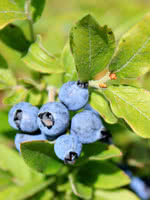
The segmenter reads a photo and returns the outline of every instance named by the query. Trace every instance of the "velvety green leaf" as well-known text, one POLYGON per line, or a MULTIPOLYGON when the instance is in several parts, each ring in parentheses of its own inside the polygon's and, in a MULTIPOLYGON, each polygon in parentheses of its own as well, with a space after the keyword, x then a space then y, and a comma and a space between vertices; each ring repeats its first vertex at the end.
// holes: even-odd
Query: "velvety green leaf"
POLYGON ((94 78, 99 72, 103 71, 110 61, 111 58, 114 52, 115 46, 115 41, 113 33, 111 29, 106 26, 103 27, 99 25, 91 15, 87 15, 84 17, 74 25, 71 31, 70 36, 70 44, 71 48, 74 58, 79 78, 82 81, 87 81, 94 78))
POLYGON ((115 165, 110 162, 106 161, 90 161, 84 165, 80 166, 75 175, 78 181, 79 182, 88 186, 97 188, 106 189, 112 189, 126 185, 130 183, 130 180, 128 176, 120 169, 115 165))
POLYGON ((9 24, 9 25, 5 27, 5 28, 0 31, 0 40, 6 44, 6 45, 15 50, 21 52, 19 53, 25 54, 27 51, 29 47, 30 43, 26 38, 19 26, 13 25, 14 24, 9 24))
POLYGON ((70 48, 69 43, 67 43, 64 48, 62 52, 61 59, 62 64, 64 67, 65 72, 64 75, 64 82, 72 81, 76 81, 78 80, 77 73, 75 66, 74 60, 72 55, 71 52, 70 48))
POLYGON ((101 115, 106 122, 112 124, 117 123, 117 119, 111 110, 111 109, 108 102, 103 95, 97 92, 92 92, 94 93, 91 93, 90 99, 90 103, 93 108, 101 115))
POLYGON ((110 65, 110 71, 114 72, 116 73, 118 77, 120 77, 124 79, 129 78, 136 78, 144 74, 150 70, 150 25, 149 27, 150 21, 150 14, 148 14, 148 15, 144 17, 142 21, 141 21, 137 24, 124 35, 121 39, 116 53, 110 65))
POLYGON ((75 165, 79 165, 89 161, 90 160, 102 160, 109 159, 114 157, 118 157, 122 155, 121 151, 116 147, 114 145, 110 145, 104 144, 98 141, 98 142, 90 144, 86 145, 88 144, 83 145, 83 147, 81 155, 78 160, 77 160, 75 165))
POLYGON ((44 8, 45 2, 45 0, 31 0, 31 9, 30 9, 32 13, 32 18, 35 23, 41 16, 44 8))
POLYGON ((0 199, 18 200, 22 200, 26 199, 40 191, 46 187, 53 182, 53 178, 47 179, 49 180, 44 180, 43 176, 41 175, 37 175, 32 177, 31 181, 30 181, 24 185, 20 186, 11 186, 7 188, 0 192, 0 199))
POLYGON ((77 181, 75 176, 72 174, 69 175, 69 180, 72 190, 73 193, 77 196, 81 198, 88 199, 90 199, 92 195, 92 188, 85 185, 77 181))
POLYGON ((25 88, 21 87, 17 87, 15 88, 7 94, 9 96, 7 96, 3 99, 3 103, 9 105, 13 105, 18 103, 22 101, 26 98, 27 92, 27 90, 25 88))
POLYGON ((16 81, 15 78, 12 73, 9 69, 6 69, 0 68, 0 90, 6 89, 12 87, 16 85, 16 81))
POLYGON ((8 0, 1 0, 0 3, 0 29, 1 29, 9 23, 14 21, 17 20, 22 20, 26 19, 26 15, 24 9, 24 4, 23 6, 24 0, 16 0, 12 1, 8 0))
POLYGON ((111 190, 113 191, 109 190, 110 191, 102 190, 97 190, 95 191, 94 200, 140 200, 135 194, 130 191, 126 189, 120 189, 118 190, 111 190))
POLYGON ((150 114, 149 110, 150 106, 150 92, 146 90, 133 87, 129 86, 125 86, 119 85, 121 86, 111 86, 104 90, 104 93, 110 102, 112 110, 115 114, 116 116, 124 119, 130 126, 134 131, 134 132, 143 137, 150 137, 150 131, 149 133, 150 127, 150 114))
POLYGON ((31 176, 31 172, 28 167, 24 162, 21 157, 20 157, 18 153, 2 144, 0 144, 0 168, 1 168, 8 171, 22 184, 30 180, 31 176))
POLYGON ((60 73, 64 71, 61 65, 60 64, 59 59, 49 54, 44 48, 41 43, 41 39, 40 36, 38 36, 36 42, 30 45, 28 52, 25 57, 24 56, 22 60, 27 64, 27 66, 36 71, 43 73, 60 73))
POLYGON ((21 152, 24 159, 27 164, 32 168, 40 172, 42 172, 46 174, 56 174, 62 165, 62 164, 56 157, 56 161, 54 158, 55 155, 54 154, 53 145, 49 143, 46 141, 31 141, 33 142, 28 142, 22 143, 21 148, 21 152))

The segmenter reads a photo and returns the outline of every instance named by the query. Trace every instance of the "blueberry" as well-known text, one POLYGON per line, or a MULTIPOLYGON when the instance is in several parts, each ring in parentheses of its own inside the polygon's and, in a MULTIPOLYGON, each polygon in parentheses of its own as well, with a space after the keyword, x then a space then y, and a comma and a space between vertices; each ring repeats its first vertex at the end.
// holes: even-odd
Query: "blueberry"
POLYGON ((26 132, 33 132, 37 130, 38 128, 37 120, 37 116, 39 109, 37 107, 33 106, 29 103, 25 102, 21 102, 12 107, 9 113, 8 118, 9 124, 15 129, 20 130, 26 132))
POLYGON ((74 82, 76 81, 72 81, 65 83, 60 89, 59 94, 59 98, 62 103, 70 110, 75 111, 81 109, 83 107, 84 107, 88 100, 89 95, 88 90, 88 84, 86 83, 81 83, 80 81, 74 82))
POLYGON ((22 134, 18 133, 17 135, 16 133, 15 140, 15 144, 16 148, 20 153, 20 145, 22 142, 31 141, 42 140, 46 140, 46 138, 43 134, 35 135, 22 134))
POLYGON ((82 144, 80 143, 75 135, 71 135, 67 134, 65 135, 63 135, 56 139, 56 141, 54 147, 55 152, 59 159, 63 160, 65 164, 74 164, 76 160, 80 155, 82 148, 82 144))
POLYGON ((48 136, 53 137, 57 136, 63 133, 68 128, 69 122, 69 113, 67 109, 62 103, 58 102, 50 102, 44 105, 43 105, 39 111, 38 116, 38 123, 39 127, 42 132, 43 133, 48 136))
POLYGON ((102 138, 103 136, 101 132, 103 131, 104 127, 100 118, 91 111, 85 110, 84 111, 77 114, 72 118, 71 127, 71 134, 77 136, 79 141, 84 144, 88 143, 92 143, 102 138))

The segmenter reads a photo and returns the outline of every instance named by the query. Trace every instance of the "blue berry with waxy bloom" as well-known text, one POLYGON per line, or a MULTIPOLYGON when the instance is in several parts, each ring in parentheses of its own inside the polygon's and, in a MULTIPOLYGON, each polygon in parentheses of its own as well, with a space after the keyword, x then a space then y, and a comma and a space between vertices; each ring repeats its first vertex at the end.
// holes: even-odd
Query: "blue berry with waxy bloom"
POLYGON ((82 144, 78 141, 77 137, 72 135, 66 134, 67 135, 63 135, 57 138, 55 143, 54 146, 54 150, 58 158, 64 161, 65 164, 74 164, 76 160, 80 155, 82 148, 82 144))
POLYGON ((103 136, 102 132, 104 129, 104 127, 100 118, 91 111, 85 110, 82 112, 78 113, 72 118, 71 125, 71 134, 77 136, 79 141, 84 144, 91 143, 92 143, 102 138, 103 138, 103 136))
POLYGON ((12 107, 9 113, 8 118, 9 124, 15 129, 20 130, 24 132, 34 132, 38 129, 37 118, 39 109, 37 107, 33 106, 29 103, 25 102, 20 102, 12 107))
POLYGON ((29 141, 43 140, 47 140, 46 139, 45 135, 41 134, 37 135, 33 135, 23 134, 18 133, 17 135, 16 133, 15 140, 15 144, 16 148, 20 153, 20 147, 21 143, 29 141))
POLYGON ((47 135, 48 136, 52 137, 52 138, 62 134, 68 128, 69 124, 69 114, 68 110, 62 103, 58 102, 50 102, 44 105, 43 105, 39 111, 38 116, 38 123, 39 127, 43 134, 47 135))
POLYGON ((88 100, 89 96, 88 87, 88 83, 81 83, 80 81, 74 82, 76 81, 69 81, 71 82, 67 82, 60 88, 59 95, 59 100, 70 110, 75 111, 80 109, 84 107, 88 100))

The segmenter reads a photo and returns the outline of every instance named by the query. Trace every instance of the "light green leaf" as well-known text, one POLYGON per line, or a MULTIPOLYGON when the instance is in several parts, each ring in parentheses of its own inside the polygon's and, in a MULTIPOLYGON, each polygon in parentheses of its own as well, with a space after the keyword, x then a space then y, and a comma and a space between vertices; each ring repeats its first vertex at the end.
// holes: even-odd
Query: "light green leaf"
POLYGON ((52 174, 56 174, 62 165, 62 163, 57 159, 54 154, 53 145, 49 143, 46 141, 34 141, 30 142, 26 142, 21 144, 21 151, 23 158, 28 165, 32 168, 40 172, 51 175, 52 174), (54 159, 56 158, 56 160, 54 159))
POLYGON ((33 89, 29 90, 28 89, 28 93, 27 102, 28 102, 35 106, 37 106, 41 104, 42 98, 42 93, 40 91, 33 89))
POLYGON ((111 58, 114 52, 115 46, 115 41, 113 33, 111 29, 106 26, 103 27, 98 24, 94 18, 90 15, 87 15, 84 17, 74 25, 71 31, 70 36, 70 44, 78 74, 80 80, 84 82, 94 78, 99 72, 103 71, 110 61, 111 58))
POLYGON ((92 195, 92 188, 89 187, 77 181, 75 176, 72 174, 69 175, 69 180, 71 188, 72 188, 72 192, 77 196, 84 199, 90 199, 92 195))
POLYGON ((102 94, 98 92, 92 92, 90 98, 90 103, 93 108, 97 111, 106 122, 112 124, 117 123, 117 119, 111 110, 108 102, 102 94))
POLYGON ((30 180, 31 176, 31 172, 28 167, 24 162, 21 157, 20 157, 18 153, 2 144, 0 144, 0 168, 1 168, 8 171, 22 184, 30 180))
POLYGON ((120 169, 115 165, 110 162, 106 161, 90 161, 84 165, 80 166, 75 175, 78 181, 79 182, 88 186, 91 187, 99 188, 104 189, 113 189, 126 185, 130 183, 130 180, 128 176, 120 169))
POLYGON ((46 85, 59 88, 62 86, 63 82, 63 74, 61 73, 57 74, 53 74, 45 75, 43 76, 43 80, 42 80, 46 85))
POLYGON ((109 190, 110 191, 102 190, 97 190, 95 191, 94 200, 140 200, 135 194, 130 191, 126 189, 120 189, 118 190, 111 190, 113 191, 109 190))
POLYGON ((112 110, 115 114, 117 117, 122 118, 128 123, 135 133, 136 133, 140 136, 147 138, 150 137, 150 111, 149 113, 150 105, 150 92, 146 90, 133 87, 120 85, 121 86, 111 86, 104 90, 104 94, 110 102, 112 110))
POLYGON ((120 77, 126 79, 136 78, 144 74, 150 70, 150 25, 149 27, 150 21, 150 14, 148 14, 148 15, 144 17, 142 21, 141 21, 128 31, 121 39, 119 43, 119 45, 115 55, 109 67, 111 72, 115 72, 119 78, 120 77))
POLYGON ((6 69, 0 68, 0 90, 1 90, 5 89, 10 88, 16 85, 16 80, 12 73, 9 69, 6 69))
POLYGON ((8 172, 8 171, 0 169, 0 191, 1 189, 13 184, 13 175, 12 177, 11 173, 8 172))
POLYGON ((9 105, 13 105, 18 103, 24 100, 25 100, 25 99, 27 95, 27 90, 25 88, 21 87, 16 87, 6 95, 9 95, 7 96, 3 99, 3 103, 9 105))
POLYGON ((121 151, 115 146, 113 145, 109 145, 101 143, 98 140, 98 142, 86 145, 86 143, 83 147, 81 155, 77 161, 75 165, 75 166, 78 165, 82 164, 91 160, 102 160, 109 159, 114 157, 118 157, 122 155, 121 151))
POLYGON ((8 112, 6 111, 2 111, 1 109, 0 114, 0 121, 4 123, 1 123, 0 130, 0 134, 5 134, 7 131, 7 133, 10 132, 11 134, 12 129, 8 122, 8 112))
POLYGON ((72 55, 71 52, 70 48, 69 43, 67 43, 64 48, 62 52, 61 59, 62 64, 64 67, 65 72, 64 75, 64 82, 72 81, 76 81, 78 80, 77 73, 75 66, 74 60, 72 55))
POLYGON ((46 49, 45 50, 41 43, 41 38, 38 34, 37 40, 32 44, 31 45, 26 56, 22 59, 26 64, 29 67, 33 70, 37 71, 41 73, 60 73, 65 72, 60 64, 60 63, 59 59, 49 54, 46 49))
POLYGON ((13 1, 7 0, 1 0, 0 3, 0 29, 1 29, 5 26, 11 22, 12 22, 16 20, 22 20, 26 19, 26 15, 24 9, 24 4, 23 6, 24 0, 11 0, 13 1))
POLYGON ((11 186, 7 188, 0 192, 0 199, 19 200, 23 200, 28 198, 45 188, 50 184, 53 182, 53 178, 47 179, 49 180, 44 180, 44 179, 42 175, 34 176, 33 176, 31 180, 27 183, 25 185, 19 186, 11 186))

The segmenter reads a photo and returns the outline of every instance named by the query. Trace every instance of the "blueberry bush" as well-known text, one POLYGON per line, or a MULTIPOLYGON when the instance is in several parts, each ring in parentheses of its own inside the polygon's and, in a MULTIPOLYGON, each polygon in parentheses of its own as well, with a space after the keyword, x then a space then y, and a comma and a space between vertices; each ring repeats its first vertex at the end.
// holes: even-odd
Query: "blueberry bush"
POLYGON ((150 200, 150 161, 149 157, 150 147, 150 85, 150 15, 148 11, 150 4, 146 1, 125 1, 113 0, 96 2, 89 0, 76 1, 42 0, 6 0, 0 2, 0 116, 0 200, 48 200, 52 199, 61 200, 89 199, 94 200, 150 200))

